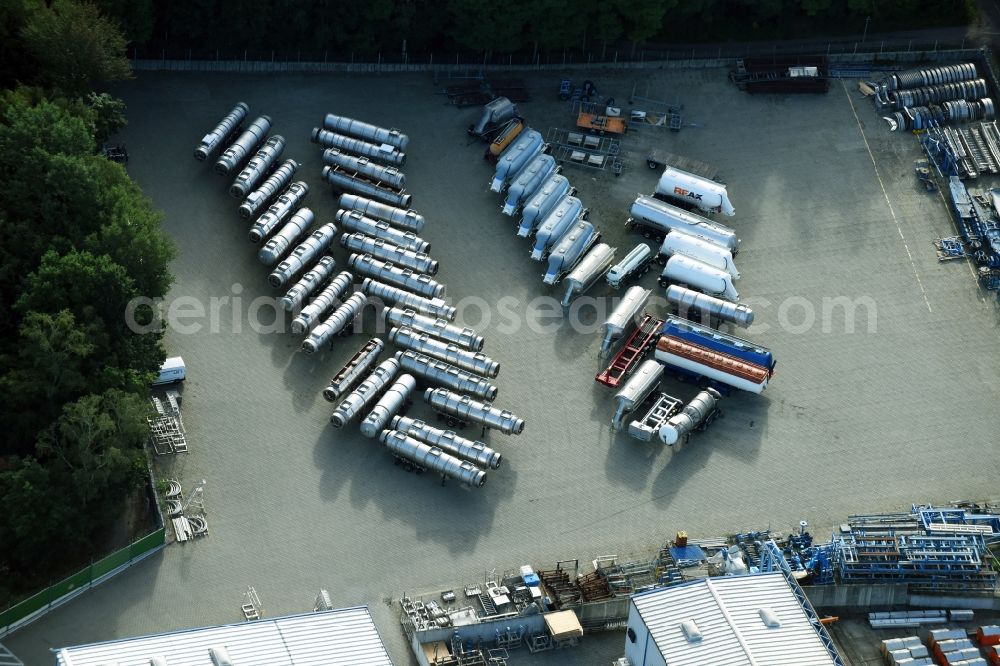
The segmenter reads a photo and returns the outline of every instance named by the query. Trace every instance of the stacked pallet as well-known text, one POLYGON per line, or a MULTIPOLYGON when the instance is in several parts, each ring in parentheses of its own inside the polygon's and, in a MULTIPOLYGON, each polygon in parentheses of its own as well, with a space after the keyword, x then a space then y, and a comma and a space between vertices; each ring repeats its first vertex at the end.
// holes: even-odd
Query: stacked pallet
POLYGON ((888 639, 882 641, 880 648, 886 663, 890 666, 933 666, 934 663, 930 657, 929 649, 923 645, 917 636, 888 639))
POLYGON ((983 660, 978 648, 967 636, 966 630, 961 629, 933 629, 928 632, 927 643, 935 658, 936 663, 942 666, 987 666, 987 662, 983 660))

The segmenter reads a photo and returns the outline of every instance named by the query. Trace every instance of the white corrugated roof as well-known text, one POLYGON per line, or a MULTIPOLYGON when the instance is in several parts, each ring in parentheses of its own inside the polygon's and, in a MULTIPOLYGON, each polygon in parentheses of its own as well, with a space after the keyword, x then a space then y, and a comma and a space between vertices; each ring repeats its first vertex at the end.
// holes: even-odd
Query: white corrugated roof
POLYGON ((762 574, 711 578, 636 595, 631 599, 668 666, 703 666, 710 663, 714 666, 829 666, 837 664, 827 650, 788 583, 780 572, 762 574), (690 642, 682 629, 682 622, 693 620, 702 636, 700 641, 690 642), (769 609, 780 621, 780 628, 768 627, 761 618, 760 609, 769 609))
POLYGON ((224 647, 234 666, 393 666, 366 606, 225 625, 193 629, 66 648, 57 651, 57 665, 62 666, 149 666, 151 657, 163 657, 169 666, 212 666, 208 648, 224 647))

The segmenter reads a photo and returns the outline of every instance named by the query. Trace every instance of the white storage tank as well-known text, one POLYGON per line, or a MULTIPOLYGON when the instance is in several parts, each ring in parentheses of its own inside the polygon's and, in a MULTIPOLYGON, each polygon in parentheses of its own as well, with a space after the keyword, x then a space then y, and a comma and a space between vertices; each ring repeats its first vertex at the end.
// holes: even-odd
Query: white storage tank
POLYGON ((739 295, 732 282, 732 276, 728 273, 685 255, 677 254, 669 259, 660 278, 660 284, 665 287, 671 283, 685 284, 704 293, 726 299, 734 302, 738 301, 739 295))
POLYGON ((673 167, 667 166, 660 178, 656 188, 656 194, 677 200, 706 212, 720 212, 728 216, 735 216, 735 210, 729 199, 726 186, 706 178, 673 167))
POLYGON ((705 239, 675 229, 669 232, 664 239, 658 254, 665 259, 676 254, 680 254, 688 256, 719 269, 728 272, 734 280, 741 276, 734 263, 731 251, 727 248, 705 239))

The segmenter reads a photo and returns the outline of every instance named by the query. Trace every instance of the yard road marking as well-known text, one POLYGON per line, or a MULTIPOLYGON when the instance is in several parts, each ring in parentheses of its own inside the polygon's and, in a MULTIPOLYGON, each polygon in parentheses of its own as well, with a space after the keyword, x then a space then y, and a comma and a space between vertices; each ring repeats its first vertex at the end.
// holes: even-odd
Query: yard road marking
POLYGON ((866 148, 874 168, 875 174, 905 250, 918 285, 929 312, 933 312, 932 308, 921 280, 911 252, 909 248, 899 222, 887 193, 884 183, 880 175, 875 158, 865 135, 864 130, 857 112, 843 79, 840 79, 841 85, 848 100, 866 148))

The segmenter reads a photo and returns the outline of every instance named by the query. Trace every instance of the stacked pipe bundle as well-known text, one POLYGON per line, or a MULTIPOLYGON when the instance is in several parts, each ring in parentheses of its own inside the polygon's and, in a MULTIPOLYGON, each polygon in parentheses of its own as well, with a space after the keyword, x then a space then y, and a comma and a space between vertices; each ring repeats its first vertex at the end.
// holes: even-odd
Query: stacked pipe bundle
POLYGON ((891 131, 922 130, 936 125, 979 120, 992 121, 996 116, 994 101, 988 96, 988 87, 985 79, 979 78, 976 66, 971 63, 910 70, 890 75, 872 85, 877 103, 894 111, 883 118, 891 131))
POLYGON ((405 176, 399 169, 406 161, 405 151, 409 141, 408 136, 396 129, 389 129, 334 114, 326 114, 322 128, 314 128, 311 137, 313 142, 325 147, 322 157, 325 164, 322 173, 324 179, 338 192, 361 195, 395 207, 408 209, 413 198, 404 192, 405 176))
POLYGON ((974 80, 943 84, 943 85, 895 91, 888 93, 887 98, 889 106, 894 110, 899 110, 905 107, 924 106, 934 103, 957 99, 974 100, 981 99, 987 95, 987 82, 982 78, 974 80))
POLYGON ((877 83, 879 87, 889 92, 905 89, 930 86, 976 79, 978 74, 975 64, 971 63, 965 63, 947 66, 913 69, 891 74, 877 83))
POLYGON ((989 121, 996 119, 995 107, 992 98, 987 97, 978 100, 970 101, 960 99, 945 101, 941 103, 903 109, 883 118, 889 126, 890 131, 919 130, 941 124, 980 120, 989 121))

